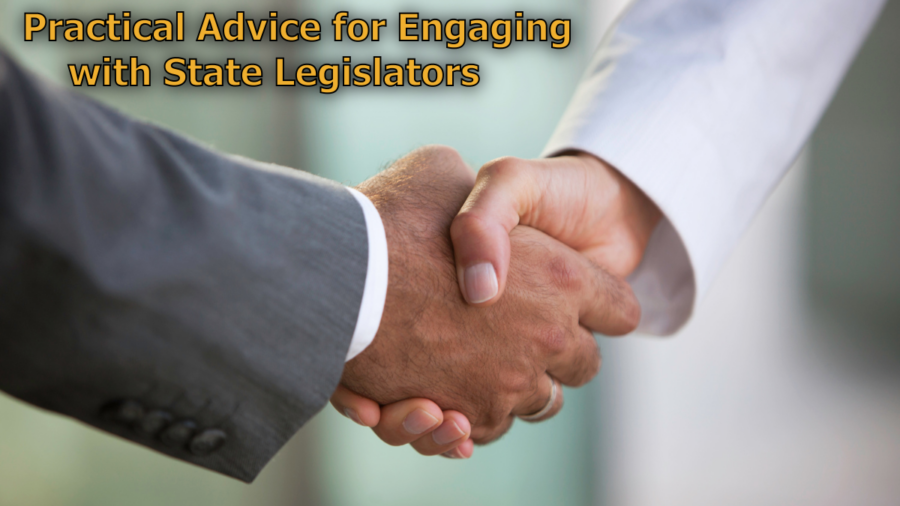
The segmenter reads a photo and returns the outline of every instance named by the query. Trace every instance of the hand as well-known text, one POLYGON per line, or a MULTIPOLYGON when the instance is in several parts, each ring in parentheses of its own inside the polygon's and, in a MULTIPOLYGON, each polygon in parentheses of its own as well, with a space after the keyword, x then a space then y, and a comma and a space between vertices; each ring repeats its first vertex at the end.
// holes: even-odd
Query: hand
POLYGON ((497 301, 505 290, 510 256, 509 232, 518 225, 526 225, 538 229, 583 254, 615 276, 624 278, 638 266, 651 234, 661 218, 661 212, 643 192, 608 164, 589 154, 578 152, 570 155, 546 159, 528 160, 506 157, 489 162, 480 171, 473 191, 454 220, 451 229, 460 288, 467 302, 477 305, 488 305, 497 301))
MULTIPOLYGON (((641 191, 614 169, 591 155, 582 152, 551 159, 527 161, 508 157, 492 161, 480 170, 476 186, 452 226, 459 284, 465 297, 476 304, 489 305, 498 299, 505 285, 509 254, 508 231, 518 223, 534 226, 587 255, 614 274, 625 277, 639 264, 650 235, 661 217, 660 211, 641 191), (470 295, 465 288, 467 268, 479 265, 491 267, 475 268, 468 286, 474 291, 470 295), (490 279, 479 281, 479 272, 500 273, 495 283, 490 279)), ((398 421, 419 408, 440 418, 439 407, 429 400, 416 399, 383 408, 392 415, 381 419, 378 404, 345 389, 339 389, 331 401, 340 412, 358 410, 367 414, 356 422, 375 428, 379 436, 404 432, 398 421)), ((472 453, 472 445, 461 445, 444 455, 467 459, 472 453)), ((458 414, 443 413, 459 426, 458 414)))
POLYGON ((354 393, 340 384, 331 398, 332 405, 340 412, 360 425, 371 427, 377 436, 388 444, 398 446, 410 443, 421 453, 428 455, 434 454, 434 448, 428 438, 434 441, 452 441, 440 447, 444 457, 465 459, 472 456, 474 449, 474 441, 467 436, 471 433, 471 427, 467 418, 459 412, 452 410, 442 411, 438 405, 430 400, 422 398, 412 398, 387 405, 383 407, 374 401, 354 393))
MULTIPOLYGON (((582 385, 597 373, 600 358, 590 329, 612 335, 630 332, 639 320, 639 308, 628 286, 562 244, 528 227, 518 227, 509 232, 510 253, 506 297, 489 308, 471 307, 461 298, 456 284, 448 228, 452 218, 470 190, 475 177, 451 148, 433 147, 418 150, 358 188, 376 205, 384 221, 389 250, 389 285, 382 324, 372 345, 346 365, 341 385, 383 405, 425 396, 449 412, 429 413, 436 421, 428 428, 428 416, 422 415, 414 431, 381 431, 393 445, 409 442, 423 454, 440 454, 470 438, 476 443, 486 443, 506 432, 516 416, 537 412, 549 401, 552 377, 566 385, 582 385), (437 436, 444 427, 454 424, 460 429, 458 439, 450 441, 437 436), (471 421, 470 433, 465 426, 457 414, 471 421)), ((390 421, 384 412, 377 421, 364 412, 355 414, 367 425, 390 421)), ((556 413, 561 406, 561 395, 547 417, 556 413)))

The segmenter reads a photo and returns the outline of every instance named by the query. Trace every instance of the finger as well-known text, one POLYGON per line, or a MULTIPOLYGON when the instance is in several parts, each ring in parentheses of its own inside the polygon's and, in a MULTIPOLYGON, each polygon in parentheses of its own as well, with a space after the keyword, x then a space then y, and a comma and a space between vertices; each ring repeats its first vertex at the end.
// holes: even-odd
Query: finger
POLYGON ((381 416, 381 408, 378 403, 355 393, 340 384, 331 397, 331 403, 337 411, 357 423, 364 426, 373 427, 378 424, 381 416))
MULTIPOLYGON (((593 334, 587 329, 579 325, 571 331, 574 335, 563 340, 563 352, 549 356, 547 360, 547 372, 553 377, 559 380, 562 384, 573 387, 578 387, 584 385, 596 376, 600 369, 601 357, 599 348, 593 334)), ((556 332, 565 332, 561 329, 556 332)))
POLYGON ((474 451, 474 441, 471 439, 467 439, 457 447, 441 454, 443 457, 454 459, 467 459, 471 457, 474 451))
POLYGON ((496 301, 503 292, 505 286, 510 254, 509 232, 519 223, 520 217, 531 209, 539 197, 539 189, 534 179, 536 173, 528 162, 508 157, 489 162, 479 171, 474 188, 451 225, 451 238, 453 242, 459 285, 465 300, 472 305, 488 305, 496 301))
POLYGON ((578 259, 584 264, 584 270, 589 273, 587 280, 579 296, 580 302, 579 322, 589 329, 610 336, 623 335, 633 331, 639 325, 641 314, 640 304, 627 282, 609 273, 600 267, 579 255, 578 259))
POLYGON ((572 298, 572 306, 578 308, 579 322, 588 329, 608 335, 623 335, 635 329, 640 319, 640 306, 631 288, 624 280, 612 275, 589 260, 584 255, 556 241, 553 252, 546 263, 549 278, 547 282, 563 293, 569 294, 572 298))
POLYGON ((537 388, 533 394, 521 402, 511 413, 528 422, 538 422, 546 420, 556 415, 563 408, 563 395, 562 388, 558 381, 547 375, 543 375, 539 380, 537 384, 537 388))
POLYGON ((467 441, 471 433, 471 427, 469 422, 465 415, 456 411, 449 410, 444 413, 444 421, 439 427, 429 434, 422 437, 412 442, 411 446, 418 452, 423 455, 437 455, 446 453, 458 447, 466 441, 467 441))
POLYGON ((444 414, 438 405, 427 399, 414 398, 394 403, 383 407, 381 413, 381 420, 373 429, 377 436, 386 443, 395 446, 407 444, 423 437, 439 427, 444 420, 444 414))

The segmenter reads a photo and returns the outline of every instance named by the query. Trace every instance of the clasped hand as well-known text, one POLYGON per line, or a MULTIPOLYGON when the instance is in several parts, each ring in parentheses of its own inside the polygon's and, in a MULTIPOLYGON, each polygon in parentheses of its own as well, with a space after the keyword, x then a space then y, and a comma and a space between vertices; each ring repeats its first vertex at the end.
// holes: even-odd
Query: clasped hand
POLYGON ((575 387, 590 381, 600 369, 600 354, 592 332, 622 336, 637 327, 641 308, 624 278, 637 266, 661 212, 625 177, 598 159, 582 152, 543 160, 497 159, 483 167, 477 177, 454 150, 436 145, 415 150, 357 188, 373 202, 383 219, 389 252, 389 280, 383 319, 372 345, 346 364, 340 385, 331 400, 336 409, 360 424, 371 427, 380 438, 392 446, 410 443, 421 454, 465 458, 471 457, 473 446, 497 439, 521 416, 533 422, 551 418, 563 407, 560 384, 575 387))

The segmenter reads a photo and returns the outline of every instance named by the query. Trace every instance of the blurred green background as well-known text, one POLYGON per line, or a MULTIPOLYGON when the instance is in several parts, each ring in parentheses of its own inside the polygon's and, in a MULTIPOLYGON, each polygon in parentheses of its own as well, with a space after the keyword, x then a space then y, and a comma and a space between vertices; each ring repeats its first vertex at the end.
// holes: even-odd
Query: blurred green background
MULTIPOLYGON (((154 71, 151 88, 84 88, 80 90, 124 111, 174 129, 226 151, 302 169, 349 184, 359 183, 408 151, 429 143, 453 145, 474 168, 499 155, 537 157, 562 112, 589 56, 581 2, 570 0, 550 4, 535 0, 499 1, 371 1, 247 2, 56 0, 0 0, 0 35, 3 45, 34 71, 70 88, 66 62, 98 63, 103 56, 126 57, 136 55, 154 71), (215 11, 221 23, 243 9, 249 18, 265 18, 269 10, 278 10, 282 17, 316 17, 323 24, 323 40, 317 43, 221 42, 140 43, 48 42, 45 35, 30 43, 23 42, 23 13, 37 11, 53 18, 76 17, 84 20, 130 9, 133 18, 173 17, 176 10, 186 11, 186 39, 192 39, 204 12, 215 11), (343 88, 333 95, 322 95, 315 89, 273 87, 275 56, 283 56, 287 62, 337 62, 350 55, 356 63, 378 55, 388 61, 479 63, 482 82, 477 87, 377 89, 343 88), (423 17, 511 18, 518 9, 529 17, 574 18, 574 43, 566 50, 552 50, 548 43, 519 44, 502 51, 470 43, 455 52, 439 44, 397 42, 397 12, 420 11, 423 17), (196 57, 202 62, 222 62, 229 57, 261 64, 270 83, 255 89, 170 88, 162 86, 163 61, 170 56, 196 57), (331 42, 330 18, 339 10, 349 10, 351 18, 386 18, 390 24, 380 43, 331 42)), ((531 426, 519 422, 501 442, 476 450, 474 458, 466 462, 421 457, 409 448, 391 448, 328 407, 292 440, 251 486, 164 457, 54 414, 40 411, 0 394, 0 505, 234 505, 287 504, 334 505, 493 504, 497 505, 592 504, 594 474, 590 391, 566 391, 566 410, 550 422, 531 426)))

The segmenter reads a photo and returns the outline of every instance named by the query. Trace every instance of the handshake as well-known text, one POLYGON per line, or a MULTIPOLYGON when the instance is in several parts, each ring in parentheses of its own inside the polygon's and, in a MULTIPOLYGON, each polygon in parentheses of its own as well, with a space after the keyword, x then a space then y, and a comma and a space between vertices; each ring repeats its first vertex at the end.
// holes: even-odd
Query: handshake
POLYGON ((411 444, 420 454, 470 458, 475 444, 485 444, 498 438, 510 428, 516 418, 534 422, 546 420, 562 410, 562 385, 577 387, 594 378, 602 360, 591 331, 618 336, 634 330, 640 320, 640 306, 624 278, 635 269, 662 213, 637 187, 611 167, 592 155, 578 152, 541 160, 500 159, 487 163, 476 176, 454 149, 432 145, 411 153, 357 188, 371 200, 382 218, 389 251, 389 278, 383 316, 375 339, 365 350, 347 363, 332 403, 337 410, 361 425, 372 427, 379 438, 391 445, 411 444))

